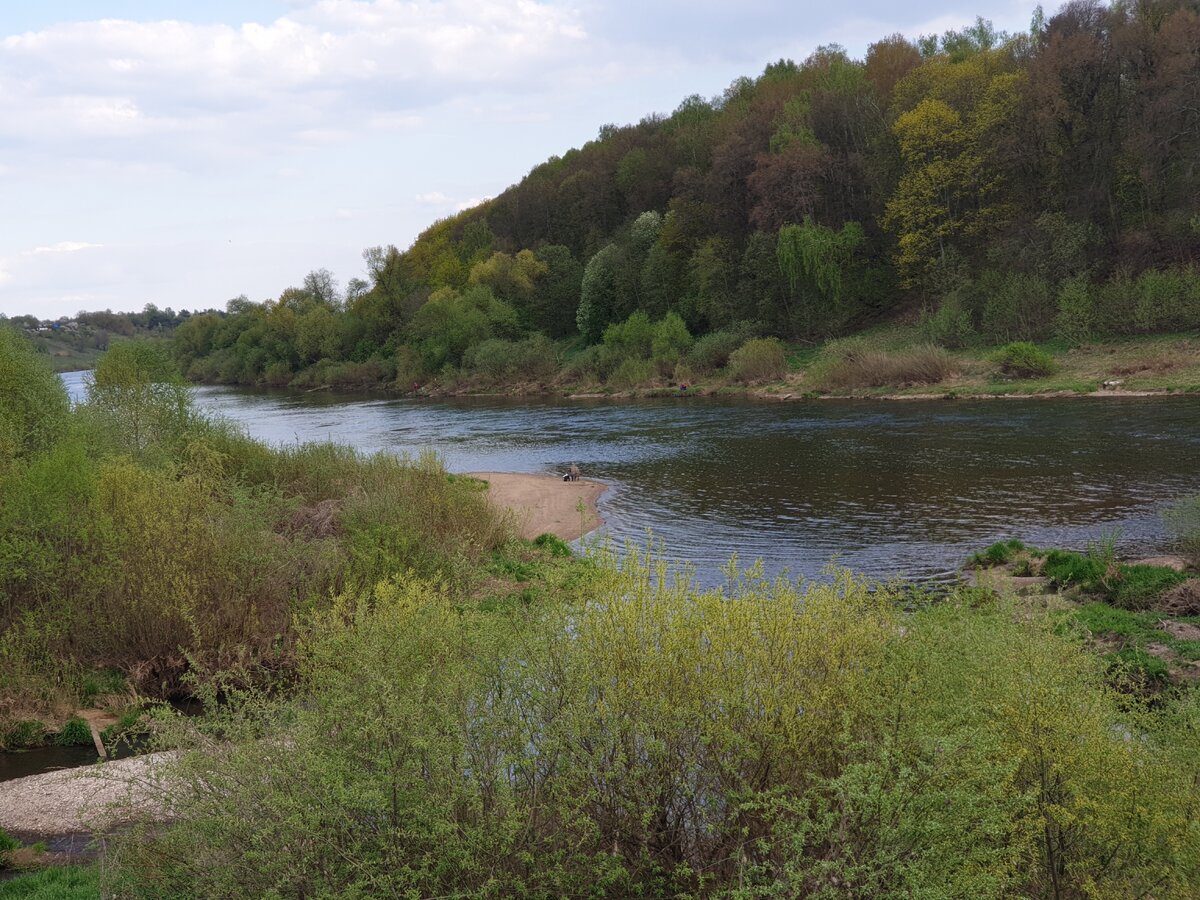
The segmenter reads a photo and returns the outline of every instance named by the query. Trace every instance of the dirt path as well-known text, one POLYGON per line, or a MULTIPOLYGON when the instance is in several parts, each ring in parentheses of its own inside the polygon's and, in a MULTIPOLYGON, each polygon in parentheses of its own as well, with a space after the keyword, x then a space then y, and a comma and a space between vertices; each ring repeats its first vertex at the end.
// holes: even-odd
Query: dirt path
POLYGON ((531 539, 548 532, 566 541, 574 540, 598 528, 602 523, 595 503, 607 486, 599 482, 583 479, 573 482, 565 482, 556 476, 487 472, 467 473, 489 483, 489 498, 493 505, 511 510, 516 515, 520 536, 531 539))

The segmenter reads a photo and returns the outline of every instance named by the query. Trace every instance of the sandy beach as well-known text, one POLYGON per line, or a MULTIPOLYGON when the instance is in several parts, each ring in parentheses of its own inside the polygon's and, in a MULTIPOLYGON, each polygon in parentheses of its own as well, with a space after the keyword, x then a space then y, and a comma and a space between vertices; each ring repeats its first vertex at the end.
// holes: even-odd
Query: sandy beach
POLYGON ((493 505, 510 510, 516 517, 519 533, 524 539, 532 539, 544 533, 550 533, 566 541, 574 540, 598 528, 602 523, 595 504, 607 486, 602 483, 586 479, 566 483, 558 476, 489 472, 472 472, 469 476, 486 481, 489 486, 489 500, 493 505), (579 507, 581 500, 583 505, 582 514, 579 507))

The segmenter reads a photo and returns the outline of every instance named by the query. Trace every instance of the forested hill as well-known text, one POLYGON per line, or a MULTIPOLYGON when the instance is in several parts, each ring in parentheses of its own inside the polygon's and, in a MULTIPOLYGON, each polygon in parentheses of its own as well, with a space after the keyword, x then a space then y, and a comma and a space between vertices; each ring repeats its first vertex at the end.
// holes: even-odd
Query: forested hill
POLYGON ((923 315, 930 337, 944 345, 1058 337, 1065 339, 1200 327, 1200 1, 1161 0, 1109 6, 1078 0, 1016 35, 997 33, 987 21, 940 36, 880 38, 859 61, 837 47, 823 47, 801 63, 783 59, 756 78, 738 78, 719 98, 687 97, 670 116, 651 115, 635 125, 602 127, 596 140, 538 165, 518 184, 482 205, 430 226, 407 251, 377 247, 364 252, 370 281, 352 280, 344 293, 321 271, 266 305, 235 300, 226 316, 196 316, 178 332, 179 357, 194 377, 240 382, 330 383, 342 378, 410 383, 452 371, 538 377, 545 359, 623 335, 609 327, 634 317, 625 337, 668 366, 700 335, 774 335, 794 342, 820 339, 899 315, 923 315))

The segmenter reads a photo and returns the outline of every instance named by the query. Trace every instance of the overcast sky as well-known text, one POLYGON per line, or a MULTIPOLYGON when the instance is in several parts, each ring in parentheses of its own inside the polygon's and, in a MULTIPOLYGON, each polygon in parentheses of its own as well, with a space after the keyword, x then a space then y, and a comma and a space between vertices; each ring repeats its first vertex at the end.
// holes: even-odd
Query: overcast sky
POLYGON ((786 56, 800 61, 820 44, 837 42, 859 57, 871 41, 898 31, 910 36, 962 26, 982 14, 1007 31, 1027 28, 1035 2, 994 0, 989 7, 953 0, 814 2, 810 0, 664 0, 549 2, 515 0, 0 0, 0 312, 55 317, 87 309, 139 310, 148 302, 177 309, 219 307, 239 293, 264 301, 316 268, 329 268, 341 283, 363 274, 362 249, 381 243, 406 247, 429 222, 504 190, 541 161, 593 139, 602 123, 631 123, 652 112, 670 112, 688 94, 716 95, 738 75, 757 76, 767 62, 786 56))

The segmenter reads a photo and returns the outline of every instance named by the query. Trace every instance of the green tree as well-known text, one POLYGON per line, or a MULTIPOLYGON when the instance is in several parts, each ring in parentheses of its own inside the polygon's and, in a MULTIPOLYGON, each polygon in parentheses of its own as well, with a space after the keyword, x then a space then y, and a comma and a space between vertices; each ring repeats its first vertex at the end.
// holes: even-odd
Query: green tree
POLYGON ((626 255, 616 244, 610 243, 592 257, 585 268, 582 281, 580 301, 576 316, 576 323, 580 333, 590 342, 594 343, 600 340, 607 325, 624 317, 623 313, 631 304, 632 287, 629 276, 626 255))
POLYGON ((178 440, 193 416, 190 388, 183 381, 162 345, 149 342, 132 340, 115 342, 99 361, 93 373, 86 379, 88 407, 101 418, 111 439, 121 446, 139 454, 159 443, 178 440))
POLYGON ((45 357, 39 356, 25 337, 6 325, 0 322, 0 475, 10 462, 45 451, 62 437, 67 425, 69 401, 61 380, 52 371, 45 357))

